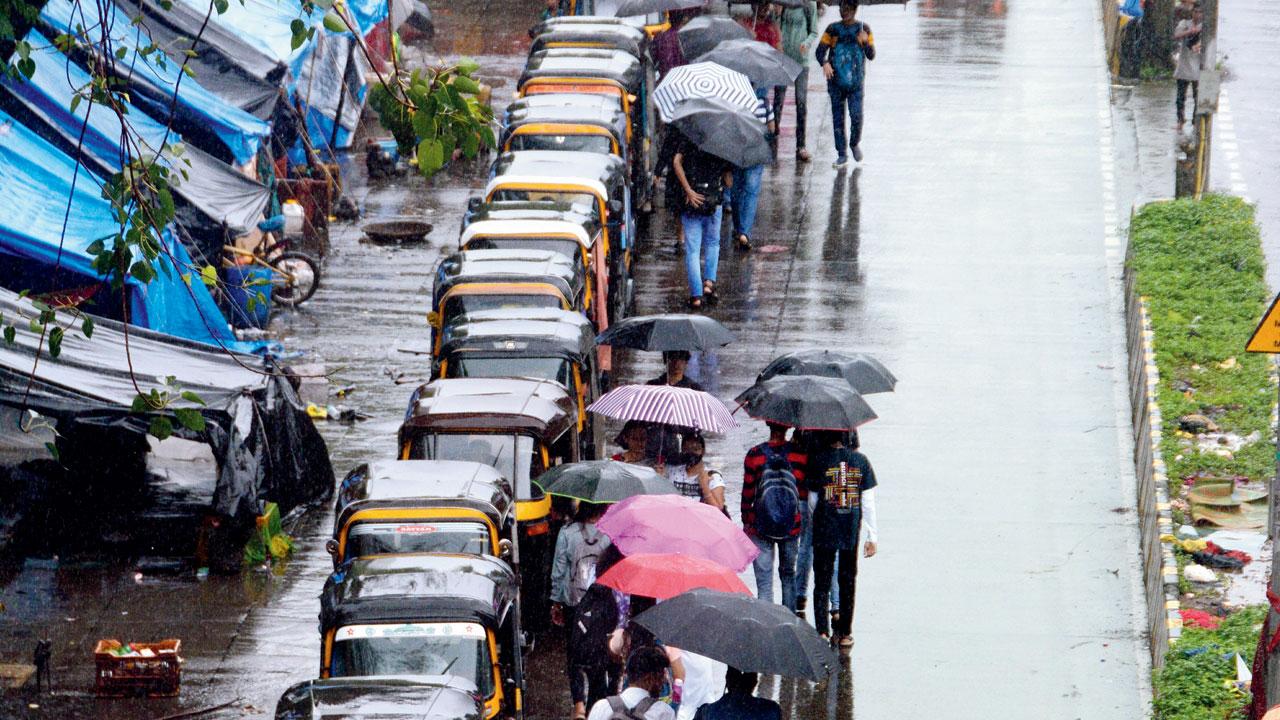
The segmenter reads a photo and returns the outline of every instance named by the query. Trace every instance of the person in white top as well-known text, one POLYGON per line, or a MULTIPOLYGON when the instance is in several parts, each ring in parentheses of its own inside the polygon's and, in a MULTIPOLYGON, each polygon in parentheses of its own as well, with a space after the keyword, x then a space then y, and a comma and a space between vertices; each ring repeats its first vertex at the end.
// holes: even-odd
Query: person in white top
POLYGON ((609 720, 614 717, 624 716, 633 720, 675 720, 675 714, 669 705, 656 700, 655 696, 665 682, 669 661, 666 654, 654 647, 644 647, 636 650, 628 659, 626 671, 628 686, 619 695, 606 698, 595 703, 590 710, 588 720, 609 720))
POLYGON ((725 507, 724 495, 725 489, 725 482, 720 472, 708 468, 704 462, 705 442, 700 434, 693 432, 684 435, 681 442, 681 454, 675 462, 665 468, 667 477, 674 484, 681 495, 695 499, 721 510, 725 507))

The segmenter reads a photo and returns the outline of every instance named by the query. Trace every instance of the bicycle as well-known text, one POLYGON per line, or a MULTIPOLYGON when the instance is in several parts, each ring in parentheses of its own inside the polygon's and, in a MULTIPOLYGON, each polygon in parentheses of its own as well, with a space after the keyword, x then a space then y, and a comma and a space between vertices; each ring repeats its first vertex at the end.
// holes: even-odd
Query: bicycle
MULTIPOLYGON (((224 245, 224 251, 237 258, 247 258, 252 263, 271 270, 272 301, 282 306, 294 307, 308 300, 320 286, 321 276, 319 261, 307 253, 292 249, 288 238, 268 243, 269 235, 264 234, 258 245, 249 250, 230 245, 224 245)), ((230 265, 236 264, 232 259, 226 259, 223 264, 230 265)))

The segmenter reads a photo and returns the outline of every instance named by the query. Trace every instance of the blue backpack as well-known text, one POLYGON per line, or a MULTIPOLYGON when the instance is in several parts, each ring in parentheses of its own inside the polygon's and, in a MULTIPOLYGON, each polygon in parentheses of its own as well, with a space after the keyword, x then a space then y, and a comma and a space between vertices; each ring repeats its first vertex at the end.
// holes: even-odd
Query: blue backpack
POLYGON ((770 540, 781 541, 790 539, 797 525, 796 518, 799 512, 800 502, 796 480, 791 463, 784 454, 780 454, 765 445, 766 464, 756 488, 753 505, 755 531, 759 537, 770 540))
POLYGON ((859 88, 864 75, 865 56, 863 48, 856 43, 856 36, 865 26, 859 21, 849 31, 843 30, 845 26, 838 24, 842 29, 839 39, 833 48, 831 61, 835 72, 835 81, 838 87, 843 90, 853 90, 859 88))

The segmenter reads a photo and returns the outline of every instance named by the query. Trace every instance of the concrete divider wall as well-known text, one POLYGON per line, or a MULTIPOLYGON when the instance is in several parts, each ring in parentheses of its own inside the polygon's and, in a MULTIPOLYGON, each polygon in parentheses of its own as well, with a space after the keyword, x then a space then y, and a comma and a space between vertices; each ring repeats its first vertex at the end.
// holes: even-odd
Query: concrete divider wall
POLYGON ((1171 545, 1160 541, 1160 536, 1174 533, 1167 472, 1160 448, 1162 433, 1162 418, 1157 400, 1159 376, 1154 353, 1154 340, 1145 299, 1138 295, 1135 277, 1129 261, 1133 249, 1130 245, 1124 269, 1126 331, 1129 363, 1128 370, 1134 439, 1134 458, 1138 492, 1137 502, 1145 593, 1153 669, 1161 669, 1171 641, 1179 637, 1182 627, 1178 589, 1178 572, 1171 545))

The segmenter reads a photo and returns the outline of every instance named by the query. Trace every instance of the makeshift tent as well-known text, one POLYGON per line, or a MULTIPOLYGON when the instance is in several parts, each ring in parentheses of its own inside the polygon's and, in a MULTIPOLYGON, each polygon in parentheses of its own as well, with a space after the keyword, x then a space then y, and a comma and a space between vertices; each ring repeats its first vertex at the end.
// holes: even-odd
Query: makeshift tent
MULTIPOLYGON (((0 197, 4 197, 4 212, 0 214, 0 286, 37 293, 74 290, 79 294, 114 294, 106 288, 101 274, 95 268, 88 248, 95 240, 112 238, 120 231, 109 201, 102 197, 103 180, 0 110, 0 197)), ((158 274, 146 285, 131 277, 121 292, 131 324, 212 345, 246 348, 250 346, 238 344, 205 286, 200 281, 185 248, 166 232, 164 238, 166 253, 157 258, 158 274), (182 276, 197 276, 189 285, 182 276)), ((118 311, 114 303, 101 303, 105 312, 118 311)))
POLYGON ((70 0, 49 0, 39 17, 48 35, 69 34, 79 36, 86 46, 92 48, 100 61, 109 62, 116 75, 128 82, 133 102, 144 107, 153 117, 168 119, 173 114, 173 125, 189 142, 224 160, 243 165, 255 158, 262 139, 271 133, 267 123, 224 101, 190 77, 184 77, 178 62, 160 61, 157 54, 145 57, 137 50, 151 46, 152 39, 141 25, 134 25, 126 14, 109 3, 79 3, 73 6, 70 0), (125 51, 122 59, 113 54, 108 58, 94 43, 106 29, 112 40, 114 51, 125 51))
MULTIPOLYGON (((135 414, 130 408, 139 390, 173 391, 162 380, 171 376, 182 390, 194 392, 206 404, 200 410, 207 424, 202 432, 186 430, 174 421, 179 436, 209 444, 219 467, 212 510, 249 527, 268 501, 277 503, 283 512, 327 496, 335 482, 326 447, 288 379, 260 357, 233 354, 130 326, 126 343, 125 325, 100 317, 91 338, 74 329, 66 334, 59 357, 51 357, 45 348, 36 364, 39 335, 20 329, 13 344, 0 343, 0 405, 35 411, 57 422, 59 458, 69 466, 83 465, 83 459, 108 456, 139 444, 125 439, 146 434, 154 416, 171 414, 171 410, 135 414)), ((30 301, 0 289, 0 311, 7 320, 22 325, 39 314, 30 301)), ((178 400, 176 407, 198 408, 194 403, 178 400)), ((91 483, 93 474, 76 479, 91 483)))
POLYGON ((270 196, 267 188, 229 165, 188 144, 177 159, 169 146, 183 142, 183 137, 126 102, 126 122, 130 130, 127 140, 118 116, 111 109, 82 100, 73 113, 71 105, 77 91, 91 83, 90 75, 50 45, 50 41, 36 30, 25 37, 31 45, 36 68, 30 80, 19 77, 0 78, 0 106, 66 152, 89 162, 97 173, 105 177, 120 171, 126 154, 123 144, 127 143, 134 158, 159 155, 170 169, 186 171, 186 177, 173 173, 179 226, 207 263, 216 263, 222 254, 222 248, 231 238, 248 232, 261 221, 270 196))

